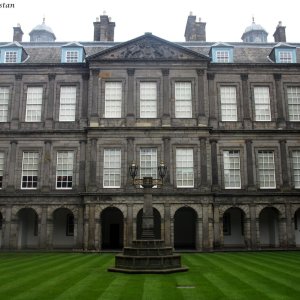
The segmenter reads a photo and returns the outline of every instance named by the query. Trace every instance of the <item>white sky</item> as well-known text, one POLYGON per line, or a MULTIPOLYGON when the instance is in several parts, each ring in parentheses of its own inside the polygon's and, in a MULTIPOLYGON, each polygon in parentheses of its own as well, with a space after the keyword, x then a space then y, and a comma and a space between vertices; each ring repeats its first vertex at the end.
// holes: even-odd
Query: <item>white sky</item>
POLYGON ((253 15, 256 23, 262 25, 268 33, 268 42, 274 42, 273 35, 279 20, 286 26, 287 42, 300 42, 300 23, 299 12, 300 4, 299 0, 287 0, 283 2, 272 0, 208 0, 204 1, 198 0, 113 0, 102 1, 98 0, 13 0, 4 0, 0 3, 15 3, 15 8, 8 9, 0 8, 0 42, 12 42, 13 31, 12 27, 20 23, 24 33, 23 41, 29 41, 29 32, 37 25, 42 23, 43 15, 46 19, 46 24, 52 28, 58 41, 93 41, 93 22, 105 11, 112 21, 116 22, 115 33, 115 41, 123 42, 142 35, 146 32, 151 32, 155 35, 170 41, 177 42, 184 41, 184 34, 187 18, 190 12, 199 17, 206 23, 206 33, 207 41, 240 42, 242 34, 247 26, 251 25, 253 15))

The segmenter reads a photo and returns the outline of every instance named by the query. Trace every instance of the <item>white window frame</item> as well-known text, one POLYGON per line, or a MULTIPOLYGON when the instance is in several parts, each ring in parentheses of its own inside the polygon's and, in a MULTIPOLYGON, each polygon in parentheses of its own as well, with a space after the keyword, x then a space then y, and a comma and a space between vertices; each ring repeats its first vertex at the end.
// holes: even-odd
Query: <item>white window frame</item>
POLYGON ((28 87, 27 90, 26 110, 25 115, 25 121, 28 122, 40 122, 41 120, 42 109, 43 93, 43 87, 28 87))
POLYGON ((140 82, 140 118, 157 118, 157 82, 140 82))
POLYGON ((0 152, 0 189, 4 188, 3 187, 3 184, 4 170, 5 165, 4 164, 5 155, 4 152, 0 152))
POLYGON ((293 63, 293 53, 290 51, 280 50, 278 55, 279 59, 279 62, 282 63, 293 63))
POLYGON ((5 51, 4 56, 4 62, 7 63, 17 63, 18 55, 18 51, 13 51, 13 50, 11 51, 5 51))
POLYGON ((22 165, 22 172, 21 185, 21 189, 37 189, 39 177, 39 152, 33 151, 25 151, 23 152, 22 165))
POLYGON ((194 186, 194 157, 193 148, 177 148, 176 151, 176 184, 177 188, 193 188, 194 186))
POLYGON ((120 81, 108 81, 110 82, 105 82, 105 112, 104 111, 105 118, 121 118, 122 114, 122 82, 120 81))
POLYGON ((259 150, 258 153, 258 177, 259 185, 260 189, 276 189, 276 183, 275 164, 274 151, 270 150, 259 150))
POLYGON ((223 153, 224 176, 224 188, 227 189, 241 189, 241 176, 240 155, 240 151, 238 150, 224 150, 223 153))
POLYGON ((74 175, 73 171, 74 167, 74 151, 58 151, 57 153, 56 174, 56 189, 60 190, 65 189, 72 189, 73 187, 74 179, 74 175))
POLYGON ((79 61, 79 51, 77 50, 66 50, 65 55, 65 62, 68 63, 75 63, 79 61))
POLYGON ((288 109, 289 116, 289 120, 292 121, 300 121, 300 88, 299 86, 295 86, 293 87, 288 87, 287 90, 288 109))
POLYGON ((230 62, 230 55, 229 50, 216 50, 216 62, 221 63, 226 63, 230 62))
POLYGON ((300 189, 300 150, 293 150, 292 153, 292 160, 293 176, 293 180, 294 188, 299 189, 300 189))
POLYGON ((60 89, 60 98, 59 117, 59 121, 64 122, 71 122, 75 121, 76 111, 76 103, 77 87, 75 86, 61 86, 60 89))
POLYGON ((237 121, 237 94, 236 87, 234 86, 221 86, 220 89, 221 110, 221 120, 224 121, 237 121))
POLYGON ((178 118, 192 118, 192 83, 188 81, 184 81, 178 82, 180 81, 176 82, 175 83, 175 117, 178 118))
POLYGON ((121 186, 121 149, 117 148, 111 148, 109 149, 104 149, 104 157, 103 162, 104 160, 103 173, 103 188, 120 188, 121 186))
POLYGON ((10 91, 9 87, 0 87, 0 122, 7 122, 8 120, 8 113, 9 105, 10 91))
POLYGON ((144 147, 140 148, 140 178, 147 177, 158 178, 157 175, 157 148, 149 147, 144 147))
POLYGON ((270 121, 271 121, 271 111, 270 94, 270 90, 268 86, 256 86, 258 87, 254 87, 254 92, 253 90, 254 95, 255 115, 255 121, 261 122, 270 121))

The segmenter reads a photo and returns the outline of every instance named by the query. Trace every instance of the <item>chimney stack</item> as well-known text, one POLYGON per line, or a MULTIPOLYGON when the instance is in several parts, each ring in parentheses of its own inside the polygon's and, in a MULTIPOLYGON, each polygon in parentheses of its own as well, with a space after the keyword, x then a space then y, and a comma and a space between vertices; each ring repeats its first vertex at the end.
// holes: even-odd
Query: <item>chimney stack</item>
POLYGON ((192 16, 192 11, 188 17, 185 32, 185 40, 188 41, 206 41, 206 29, 205 31, 206 24, 205 22, 201 22, 201 20, 199 17, 199 22, 196 22, 196 16, 192 16))
POLYGON ((22 38, 24 33, 23 32, 21 28, 21 25, 19 24, 17 24, 17 27, 13 27, 13 41, 20 42, 22 42, 22 38))
POLYGON ((282 23, 283 22, 279 21, 278 25, 277 25, 275 33, 273 34, 274 38, 274 41, 277 42, 286 42, 286 37, 285 28, 287 27, 283 26, 282 27, 282 23))
POLYGON ((103 12, 103 15, 100 15, 100 22, 98 18, 97 18, 96 22, 92 23, 94 24, 94 41, 114 41, 114 32, 115 22, 111 22, 110 18, 106 15, 106 12, 103 12))

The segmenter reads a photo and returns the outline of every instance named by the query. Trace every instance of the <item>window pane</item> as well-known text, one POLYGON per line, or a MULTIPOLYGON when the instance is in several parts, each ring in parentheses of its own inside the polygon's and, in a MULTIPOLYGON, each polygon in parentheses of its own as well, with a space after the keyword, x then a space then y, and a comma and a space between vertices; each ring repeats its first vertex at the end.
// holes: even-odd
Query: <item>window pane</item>
POLYGON ((288 106, 289 116, 289 120, 292 121, 300 121, 300 87, 288 87, 287 90, 288 106))
POLYGON ((74 86, 65 86, 60 88, 60 106, 59 117, 59 121, 75 121, 76 101, 76 87, 74 86))
POLYGON ((17 51, 6 51, 5 54, 5 63, 16 63, 17 61, 17 51))
POLYGON ((22 177, 21 188, 24 189, 36 189, 37 187, 38 174, 39 154, 38 152, 23 152, 22 167, 22 177))
POLYGON ((194 171, 193 154, 193 149, 176 149, 176 179, 177 187, 194 187, 194 174, 193 169, 194 171))
POLYGON ((4 153, 2 152, 0 152, 0 188, 2 188, 3 184, 4 167, 4 153))
POLYGON ((42 102, 43 88, 41 87, 28 87, 27 91, 26 112, 25 121, 28 122, 37 122, 41 121, 42 102))
POLYGON ((258 154, 258 162, 259 180, 260 188, 276 188, 275 169, 274 156, 274 152, 272 151, 259 151, 258 154))
POLYGON ((237 109, 236 92, 236 88, 227 86, 226 87, 222 87, 220 88, 221 100, 221 117, 222 121, 237 121, 237 109))
POLYGON ((240 165, 240 155, 239 151, 234 150, 232 151, 223 151, 224 171, 224 184, 225 188, 236 189, 240 189, 241 187, 240 165))
POLYGON ((8 120, 8 113, 9 95, 9 88, 7 87, 0 87, 0 122, 7 122, 8 120))
POLYGON ((178 118, 191 118, 192 116, 192 96, 191 83, 189 82, 176 82, 175 85, 175 117, 178 118))
POLYGON ((271 121, 270 99, 269 92, 269 87, 255 87, 254 90, 255 113, 255 120, 258 121, 271 121))
POLYGON ((140 178, 147 177, 157 178, 157 149, 155 148, 141 148, 140 153, 140 178))
POLYGON ((56 188, 59 189, 71 189, 73 184, 73 168, 74 152, 72 151, 63 151, 57 153, 57 157, 56 178, 56 188))
POLYGON ((66 62, 70 63, 77 62, 78 62, 79 54, 79 52, 74 50, 75 51, 66 51, 66 62))
POLYGON ((288 51, 280 51, 279 54, 279 59, 280 63, 290 63, 294 62, 292 60, 292 52, 288 51))
POLYGON ((218 51, 216 51, 216 62, 222 63, 226 63, 229 62, 229 51, 224 50, 220 51, 222 50, 218 51))
POLYGON ((103 186, 106 188, 119 188, 121 185, 121 150, 119 149, 105 149, 104 152, 104 158, 103 179, 103 186))
POLYGON ((106 82, 105 85, 105 118, 121 118, 121 114, 122 94, 122 83, 120 82, 106 82))
POLYGON ((143 118, 156 118, 157 116, 157 86, 156 82, 141 82, 140 85, 140 117, 143 118))
POLYGON ((300 150, 296 150, 298 151, 293 151, 292 154, 293 173, 293 177, 294 187, 296 188, 300 188, 300 150))

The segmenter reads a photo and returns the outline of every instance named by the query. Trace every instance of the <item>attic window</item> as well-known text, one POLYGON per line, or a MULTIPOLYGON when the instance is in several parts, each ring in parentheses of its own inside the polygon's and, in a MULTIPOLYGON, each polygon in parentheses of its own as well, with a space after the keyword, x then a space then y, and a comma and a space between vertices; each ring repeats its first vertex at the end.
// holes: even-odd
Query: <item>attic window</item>
POLYGON ((17 61, 17 51, 6 51, 5 54, 5 59, 4 57, 5 61, 3 62, 8 63, 16 63, 17 61))
POLYGON ((279 51, 279 62, 282 63, 292 63, 293 61, 292 52, 290 51, 279 51))
POLYGON ((70 51, 66 51, 66 58, 65 58, 67 63, 68 63, 78 62, 79 56, 79 52, 77 50, 74 50, 70 51))
POLYGON ((216 62, 223 63, 228 63, 229 61, 229 51, 227 50, 217 50, 216 53, 216 62))

